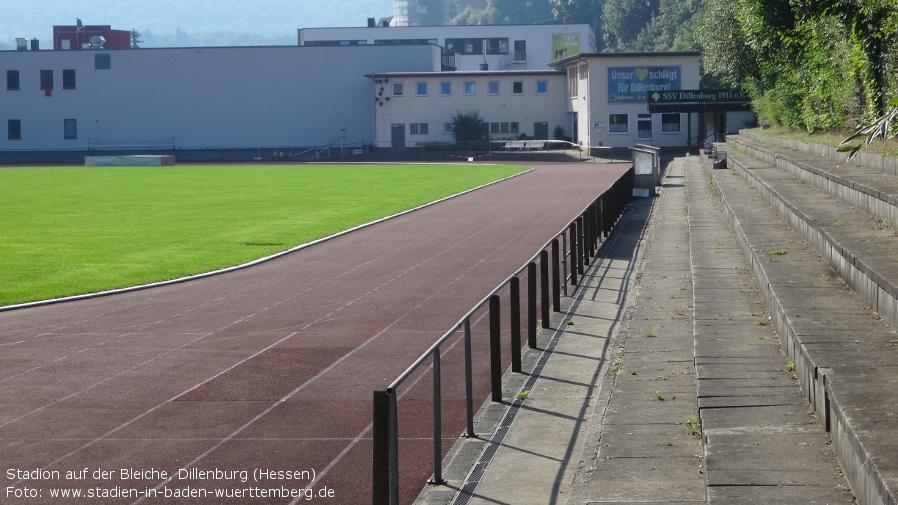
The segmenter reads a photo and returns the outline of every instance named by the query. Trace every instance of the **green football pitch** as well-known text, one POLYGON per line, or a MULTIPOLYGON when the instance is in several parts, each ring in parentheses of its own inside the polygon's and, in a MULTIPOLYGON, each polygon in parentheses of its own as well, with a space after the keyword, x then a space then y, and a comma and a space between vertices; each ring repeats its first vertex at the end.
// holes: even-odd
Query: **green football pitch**
POLYGON ((0 169, 0 266, 0 306, 100 291, 171 279, 241 264, 446 197, 524 171, 525 167, 504 165, 227 165, 137 168, 131 167, 17 167, 0 169))

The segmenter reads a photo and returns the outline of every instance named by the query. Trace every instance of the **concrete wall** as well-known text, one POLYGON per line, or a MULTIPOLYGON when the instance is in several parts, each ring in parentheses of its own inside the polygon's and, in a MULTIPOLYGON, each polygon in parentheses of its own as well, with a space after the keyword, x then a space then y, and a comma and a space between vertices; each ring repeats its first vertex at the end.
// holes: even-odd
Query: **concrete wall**
POLYGON ((4 82, 0 82, 0 150, 56 149, 86 149, 89 138, 134 142, 173 137, 178 148, 237 148, 246 147, 322 145, 346 129, 346 143, 361 143, 374 137, 374 121, 369 80, 363 74, 376 71, 428 71, 440 69, 440 49, 432 46, 368 47, 275 47, 181 48, 93 51, 0 51, 0 80, 6 80, 6 69, 19 71, 19 90, 8 90, 4 82), (40 70, 54 70, 54 88, 48 97, 40 87, 40 70), (8 119, 21 120, 21 140, 8 140, 8 119), (77 120, 77 139, 64 139, 64 122, 67 118, 77 120), (75 70, 76 89, 63 89, 62 70, 75 70), (110 69, 95 69, 95 56, 108 54, 110 69))

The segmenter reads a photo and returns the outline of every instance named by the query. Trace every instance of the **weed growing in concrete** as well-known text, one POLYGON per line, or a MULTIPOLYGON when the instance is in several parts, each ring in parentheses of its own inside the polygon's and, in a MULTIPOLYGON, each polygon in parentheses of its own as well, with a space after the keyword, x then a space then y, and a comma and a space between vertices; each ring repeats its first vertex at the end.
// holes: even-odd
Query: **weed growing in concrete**
POLYGON ((684 424, 690 431, 692 435, 696 437, 700 437, 701 433, 701 427, 697 416, 691 415, 684 424))
POLYGON ((794 361, 791 360, 787 362, 785 368, 786 372, 793 373, 795 368, 794 361))
POLYGON ((663 401, 666 399, 664 394, 658 391, 655 391, 654 394, 654 399, 659 401, 663 401))
POLYGON ((786 255, 787 251, 783 249, 775 249, 768 252, 768 254, 772 256, 777 256, 786 255))
POLYGON ((523 390, 517 393, 517 398, 522 401, 526 400, 530 393, 530 391, 528 390, 523 390))
POLYGON ((612 373, 616 374, 620 371, 622 359, 624 354, 623 351, 619 351, 619 352, 616 359, 615 360, 612 364, 611 369, 612 373))

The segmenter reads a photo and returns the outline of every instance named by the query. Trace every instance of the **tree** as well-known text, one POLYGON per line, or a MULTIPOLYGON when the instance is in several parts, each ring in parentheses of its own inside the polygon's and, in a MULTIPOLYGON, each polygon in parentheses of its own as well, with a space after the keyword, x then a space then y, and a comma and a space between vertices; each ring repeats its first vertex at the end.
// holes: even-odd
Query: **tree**
POLYGON ((145 42, 140 38, 144 35, 135 29, 132 29, 130 33, 131 45, 132 48, 140 48, 139 44, 145 42))
POLYGON ((452 118, 451 122, 454 138, 456 142, 475 142, 488 140, 488 125, 477 111, 470 111, 464 112, 458 111, 452 118))
POLYGON ((690 21, 701 7, 701 0, 660 0, 658 10, 647 24, 642 28, 633 45, 633 49, 639 51, 650 51, 691 50, 697 49, 693 45, 684 40, 684 35, 687 30, 683 28, 689 26, 690 21))
POLYGON ((689 29, 692 38, 696 41, 702 52, 701 58, 704 71, 715 76, 713 80, 728 86, 740 86, 749 79, 759 77, 758 54, 748 43, 740 22, 736 17, 736 6, 733 0, 706 0, 704 7, 699 11, 689 29))
POLYGON ((548 0, 487 0, 485 7, 480 9, 471 7, 467 7, 449 22, 453 25, 488 25, 529 24, 542 23, 553 20, 552 9, 548 0))
POLYGON ((605 0, 549 0, 555 20, 568 24, 574 24, 581 23, 590 25, 595 33, 597 44, 600 50, 603 46, 603 41, 601 21, 602 12, 605 0))
POLYGON ((632 49, 640 32, 651 20, 659 8, 659 0, 606 0, 602 13, 603 30, 608 48, 614 51, 624 51, 632 49))

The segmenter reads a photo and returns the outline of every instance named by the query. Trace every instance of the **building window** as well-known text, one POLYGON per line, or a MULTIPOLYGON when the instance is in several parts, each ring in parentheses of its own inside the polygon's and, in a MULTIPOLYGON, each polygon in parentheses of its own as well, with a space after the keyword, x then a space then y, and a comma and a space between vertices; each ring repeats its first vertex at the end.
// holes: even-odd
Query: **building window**
POLYGON ((472 96, 476 94, 476 91, 475 82, 471 81, 467 81, 469 82, 464 82, 464 95, 468 96, 472 96))
POLYGON ((445 43, 445 47, 449 50, 462 55, 480 55, 485 53, 491 55, 505 55, 509 54, 509 42, 508 38, 491 38, 487 39, 477 38, 462 38, 458 39, 446 39, 445 43))
POLYGON ((488 86, 488 94, 491 95, 499 95, 499 81, 489 81, 488 86))
POLYGON ((542 80, 538 81, 537 82, 537 94, 540 95, 548 94, 548 81, 542 80))
POLYGON ((614 133, 628 133, 628 114, 610 114, 609 119, 609 132, 614 133))
POLYGON ((419 126, 419 131, 421 135, 429 135, 429 124, 427 123, 420 123, 419 126))
POLYGON ((40 70, 40 89, 42 90, 53 89, 53 70, 40 70))
POLYGON ((401 83, 394 83, 392 86, 392 95, 395 96, 403 96, 403 84, 401 83))
POLYGON ((19 90, 20 86, 19 71, 17 70, 7 70, 7 90, 19 90))
POLYGON ((503 134, 508 134, 509 132, 509 123, 507 122, 504 122, 500 123, 500 133, 503 134))
POLYGON ((436 39, 374 39, 374 45, 403 46, 428 45, 436 45, 437 41, 436 39))
POLYGON ((514 134, 518 134, 519 132, 519 123, 517 122, 511 122, 510 125, 510 133, 514 134))
POLYGON ((652 138, 652 121, 651 114, 639 114, 637 121, 637 139, 642 140, 648 140, 652 138))
POLYGON ((499 132, 499 123, 497 122, 494 122, 490 123, 490 133, 493 134, 498 134, 499 132))
POLYGON ((579 95, 578 86, 579 77, 578 76, 578 67, 570 67, 568 76, 570 91, 570 97, 576 97, 579 95))
POLYGON ((111 69, 111 54, 95 54, 95 69, 111 69))
POLYGON ((427 96, 427 82, 417 82, 416 85, 416 95, 419 96, 427 96))
POLYGON ((63 89, 66 90, 76 89, 76 75, 74 69, 67 69, 63 71, 63 89))
POLYGON ((429 127, 428 123, 410 123, 409 128, 409 135, 429 135, 429 127))
POLYGON ((15 119, 9 119, 8 122, 8 140, 21 140, 21 120, 15 119))
POLYGON ((64 139, 77 139, 77 119, 64 119, 64 139))
POLYGON ((418 127, 418 123, 410 123, 409 128, 409 134, 412 135, 418 135, 419 133, 418 127))
POLYGON ((664 113, 661 117, 661 124, 663 133, 681 133, 681 119, 679 113, 664 113))
POLYGON ((452 135, 453 133, 453 127, 452 123, 444 123, 443 126, 443 133, 446 135, 452 135))
POLYGON ((440 85, 440 92, 441 96, 451 96, 451 82, 441 82, 440 85))
POLYGON ((512 91, 514 95, 519 95, 523 94, 523 81, 513 81, 512 86, 512 91))

